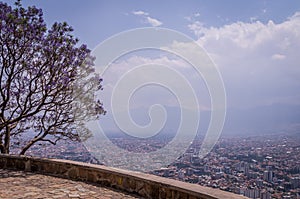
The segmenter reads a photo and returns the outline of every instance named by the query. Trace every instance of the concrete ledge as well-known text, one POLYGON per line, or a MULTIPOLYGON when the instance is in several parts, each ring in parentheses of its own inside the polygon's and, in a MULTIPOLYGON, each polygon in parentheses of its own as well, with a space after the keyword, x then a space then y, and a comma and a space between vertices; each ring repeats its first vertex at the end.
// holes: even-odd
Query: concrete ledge
POLYGON ((219 190, 169 179, 147 174, 103 166, 67 160, 52 159, 34 158, 36 157, 8 155, 0 154, 0 168, 21 170, 35 172, 43 174, 52 175, 59 177, 95 183, 105 186, 115 188, 128 193, 134 193, 145 198, 154 199, 163 199, 167 198, 174 199, 230 199, 247 198, 242 196, 219 190))

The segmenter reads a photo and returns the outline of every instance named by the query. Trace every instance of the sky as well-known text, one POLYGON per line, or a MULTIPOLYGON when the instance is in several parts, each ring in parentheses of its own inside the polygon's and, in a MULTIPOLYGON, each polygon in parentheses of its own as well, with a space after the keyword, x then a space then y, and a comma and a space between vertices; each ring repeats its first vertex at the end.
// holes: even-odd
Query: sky
MULTIPOLYGON (((228 0, 225 2, 204 0, 172 1, 168 0, 164 1, 153 0, 155 1, 137 0, 124 1, 118 0, 107 1, 99 0, 91 0, 87 2, 80 0, 66 0, 62 1, 56 0, 49 1, 29 0, 24 0, 22 5, 35 5, 43 9, 45 19, 49 25, 56 21, 66 21, 74 27, 76 35, 84 42, 88 44, 90 48, 94 48, 96 45, 109 37, 122 31, 134 28, 153 26, 159 26, 177 30, 197 39, 197 36, 193 34, 192 25, 198 22, 202 24, 206 27, 215 27, 219 28, 223 26, 238 22, 246 23, 259 21, 265 24, 270 20, 277 24, 283 22, 300 10, 300 2, 291 0, 285 1, 281 0, 269 1, 246 1, 228 0)), ((5 1, 11 4, 15 1, 5 1)))
MULTIPOLYGON (((86 43, 90 49, 94 49, 102 42, 114 35, 131 29, 147 27, 168 28, 182 33, 191 38, 206 51, 217 67, 223 80, 226 93, 227 114, 224 128, 224 132, 247 133, 264 131, 269 132, 300 129, 300 58, 299 54, 300 46, 300 1, 284 0, 265 1, 261 0, 245 1, 232 0, 222 1, 197 0, 178 1, 114 0, 110 1, 98 0, 85 1, 81 0, 23 0, 23 6, 34 5, 43 9, 45 20, 48 26, 56 21, 66 21, 75 29, 74 34, 79 38, 81 43, 86 43)), ((188 63, 177 57, 158 50, 144 50, 143 52, 129 53, 113 63, 109 70, 104 77, 104 90, 102 95, 108 114, 103 117, 104 128, 110 130, 116 130, 112 117, 110 105, 113 87, 120 77, 134 66, 152 63, 171 66, 184 76, 192 86, 199 101, 199 110, 205 113, 203 118, 212 108, 208 90, 201 76, 194 75, 195 71, 188 63)), ((133 120, 140 125, 147 125, 149 119, 147 112, 149 106, 158 103, 166 106, 167 112, 171 112, 179 106, 178 102, 172 93, 160 87, 150 86, 135 93, 130 102, 133 120)), ((169 128, 178 120, 176 116, 173 122, 171 116, 169 128)), ((14 1, 4 1, 12 4, 14 1)))

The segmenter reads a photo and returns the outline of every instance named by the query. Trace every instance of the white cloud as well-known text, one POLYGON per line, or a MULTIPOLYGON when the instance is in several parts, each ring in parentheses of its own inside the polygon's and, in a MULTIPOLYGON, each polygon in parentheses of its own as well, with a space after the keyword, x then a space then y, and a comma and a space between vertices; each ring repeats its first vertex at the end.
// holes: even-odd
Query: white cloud
POLYGON ((188 27, 196 36, 200 37, 202 33, 201 31, 204 29, 204 25, 203 23, 199 21, 197 21, 193 22, 194 23, 188 25, 188 27))
POLYGON ((138 16, 139 16, 143 18, 143 22, 149 24, 154 27, 161 26, 163 23, 157 19, 154 18, 149 16, 149 13, 145 12, 140 10, 141 11, 133 11, 132 14, 138 16))
POLYGON ((300 58, 299 54, 300 44, 300 12, 298 12, 281 23, 276 23, 270 20, 267 24, 257 20, 248 23, 244 22, 237 22, 218 27, 206 27, 199 21, 191 23, 188 27, 198 38, 197 42, 206 49, 218 66, 222 74, 227 92, 229 106, 248 107, 273 103, 291 103, 295 103, 293 99, 299 99, 300 95, 295 91, 300 90, 300 58), (283 102, 279 100, 286 99, 283 102))
POLYGON ((210 42, 221 39, 230 41, 237 45, 237 46, 247 48, 256 47, 261 44, 273 40, 280 43, 276 44, 282 44, 286 43, 290 39, 299 39, 300 29, 300 12, 294 13, 294 15, 284 22, 279 24, 275 24, 271 19, 267 24, 265 24, 259 21, 248 23, 242 22, 238 22, 222 26, 218 28, 214 27, 206 28, 201 22, 197 21, 189 25, 188 26, 190 30, 194 32, 195 35, 199 37, 199 42, 206 45, 210 42))
POLYGON ((296 19, 300 17, 300 12, 296 12, 294 15, 289 18, 291 20, 296 19))
MULTIPOLYGON (((189 67, 187 63, 181 59, 173 59, 166 56, 164 56, 156 58, 150 58, 142 56, 137 56, 135 55, 123 60, 113 63, 109 69, 109 73, 105 79, 105 82, 111 84, 117 81, 120 77, 121 76, 133 68, 139 66, 147 64, 152 65, 150 64, 155 64, 167 66, 170 66, 177 70, 181 70, 181 69, 189 67)), ((145 74, 146 76, 149 74, 145 74)), ((139 77, 142 78, 144 77, 139 77)))
POLYGON ((274 60, 282 60, 286 58, 286 56, 282 54, 274 54, 274 56, 273 54, 271 58, 274 60))
POLYGON ((150 17, 146 17, 148 23, 154 27, 161 26, 162 24, 162 22, 156 19, 150 17))
POLYGON ((147 16, 150 15, 146 12, 139 10, 141 11, 133 11, 132 14, 137 15, 147 16))
POLYGON ((197 19, 198 18, 202 15, 199 13, 195 13, 189 16, 186 16, 183 18, 189 22, 195 22, 197 19))

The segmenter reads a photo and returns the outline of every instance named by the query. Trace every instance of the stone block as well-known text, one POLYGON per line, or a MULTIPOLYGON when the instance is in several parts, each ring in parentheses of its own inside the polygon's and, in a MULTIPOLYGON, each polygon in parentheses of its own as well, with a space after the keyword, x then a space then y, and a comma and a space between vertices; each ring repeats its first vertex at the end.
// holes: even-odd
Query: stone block
POLYGON ((93 173, 95 172, 87 172, 87 181, 92 182, 96 182, 97 180, 97 178, 95 174, 93 173))
POLYGON ((68 177, 71 179, 78 179, 78 176, 76 167, 72 167, 69 171, 68 173, 68 177))
POLYGON ((8 160, 4 158, 0 158, 0 168, 6 168, 7 161, 8 160))

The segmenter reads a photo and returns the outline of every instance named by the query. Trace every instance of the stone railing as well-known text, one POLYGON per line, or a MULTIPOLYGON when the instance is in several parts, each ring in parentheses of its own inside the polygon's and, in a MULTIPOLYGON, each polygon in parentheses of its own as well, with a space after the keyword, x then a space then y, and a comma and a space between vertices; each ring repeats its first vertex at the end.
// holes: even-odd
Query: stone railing
POLYGON ((104 166, 85 163, 66 160, 52 159, 47 159, 24 156, 4 155, 0 153, 0 168, 5 169, 12 169, 28 171, 70 179, 90 182, 99 184, 103 186, 112 187, 128 193, 133 193, 145 198, 162 199, 166 198, 177 199, 217 199, 215 198, 224 199, 230 199, 245 198, 245 197, 231 193, 197 185, 160 177, 148 174, 108 167, 104 166))

